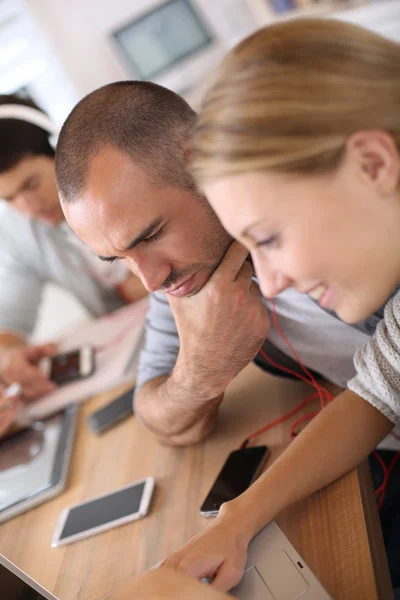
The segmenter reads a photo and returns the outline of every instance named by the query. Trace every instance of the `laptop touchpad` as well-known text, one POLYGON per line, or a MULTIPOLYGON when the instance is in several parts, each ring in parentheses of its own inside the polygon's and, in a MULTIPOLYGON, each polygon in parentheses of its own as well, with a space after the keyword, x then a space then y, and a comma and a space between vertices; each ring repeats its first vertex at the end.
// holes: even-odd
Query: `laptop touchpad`
POLYGON ((284 550, 267 554, 265 558, 257 562, 256 567, 260 575, 273 596, 274 600, 293 600, 305 592, 308 588, 308 584, 284 550))
POLYGON ((252 567, 246 571, 239 585, 234 588, 231 592, 234 596, 240 600, 275 600, 274 596, 269 591, 255 567, 252 567))

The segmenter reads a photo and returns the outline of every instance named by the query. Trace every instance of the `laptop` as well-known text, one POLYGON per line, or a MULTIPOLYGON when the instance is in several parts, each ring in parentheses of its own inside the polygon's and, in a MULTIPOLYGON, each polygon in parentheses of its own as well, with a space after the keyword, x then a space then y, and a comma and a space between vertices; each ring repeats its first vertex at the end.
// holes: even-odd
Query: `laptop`
POLYGON ((0 554, 0 583, 1 597, 5 600, 57 600, 57 598, 50 593, 32 579, 10 561, 0 554))
POLYGON ((66 484, 74 436, 76 428, 78 409, 77 405, 72 405, 62 412, 42 422, 36 422, 29 428, 11 437, 0 441, 0 523, 12 518, 48 500, 61 493, 66 484))
MULTIPOLYGON (((248 560, 244 576, 240 584, 233 589, 230 593, 239 600, 315 600, 332 600, 331 596, 325 590, 307 566, 275 522, 270 522, 253 540, 249 546, 248 560)), ((0 555, 0 589, 4 598, 11 600, 56 600, 58 599, 37 583, 2 555, 0 555)))
POLYGON ((232 589, 230 593, 239 600, 333 600, 294 548, 277 524, 273 521, 260 531, 250 544, 248 550, 248 559, 244 575, 239 585, 232 589))

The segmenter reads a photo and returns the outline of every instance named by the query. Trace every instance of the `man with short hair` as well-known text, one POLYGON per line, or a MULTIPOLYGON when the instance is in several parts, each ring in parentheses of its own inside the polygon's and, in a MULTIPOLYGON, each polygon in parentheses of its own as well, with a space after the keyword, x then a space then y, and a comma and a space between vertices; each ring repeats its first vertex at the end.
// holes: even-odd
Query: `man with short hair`
MULTIPOLYGON (((140 278, 151 295, 144 348, 139 365, 135 410, 146 426, 155 433, 161 442, 173 445, 186 445, 203 439, 214 426, 225 389, 234 376, 253 359, 264 369, 280 374, 268 365, 258 352, 260 345, 275 362, 298 373, 302 372, 275 328, 268 325, 269 302, 261 297, 245 250, 228 236, 205 200, 196 190, 186 165, 186 145, 196 115, 185 101, 171 91, 152 83, 127 81, 110 84, 91 93, 74 108, 61 131, 57 149, 56 170, 59 192, 66 219, 74 231, 104 262, 122 261, 140 278)), ((305 364, 311 369, 344 388, 355 372, 352 361, 355 349, 369 339, 375 325, 361 324, 359 329, 349 326, 322 310, 311 299, 288 289, 275 299, 279 323, 305 364)))

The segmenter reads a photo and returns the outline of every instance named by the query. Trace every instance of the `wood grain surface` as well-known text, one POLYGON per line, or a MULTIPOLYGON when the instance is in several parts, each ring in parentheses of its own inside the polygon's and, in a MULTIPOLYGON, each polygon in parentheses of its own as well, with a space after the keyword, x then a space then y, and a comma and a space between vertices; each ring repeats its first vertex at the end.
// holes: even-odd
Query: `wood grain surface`
MULTIPOLYGON (((124 580, 157 563, 205 527, 207 522, 200 514, 199 507, 226 457, 248 434, 289 411, 311 392, 307 384, 269 376, 253 365, 249 365, 232 383, 227 391, 216 429, 205 442, 186 448, 172 448, 159 445, 134 416, 98 438, 92 434, 86 425, 86 416, 116 396, 116 391, 101 395, 87 402, 81 409, 68 486, 62 495, 20 516, 0 525, 0 552, 62 600, 98 600, 123 584, 124 580), (143 519, 61 548, 51 548, 50 542, 61 510, 69 505, 115 489, 151 474, 156 480, 156 489, 150 513, 143 519)), ((323 490, 283 511, 276 520, 298 551, 335 600, 388 600, 391 596, 390 582, 376 505, 367 465, 362 465, 323 490)), ((265 443, 271 448, 271 458, 267 466, 281 453, 289 442, 290 420, 259 437, 256 442, 265 443)))

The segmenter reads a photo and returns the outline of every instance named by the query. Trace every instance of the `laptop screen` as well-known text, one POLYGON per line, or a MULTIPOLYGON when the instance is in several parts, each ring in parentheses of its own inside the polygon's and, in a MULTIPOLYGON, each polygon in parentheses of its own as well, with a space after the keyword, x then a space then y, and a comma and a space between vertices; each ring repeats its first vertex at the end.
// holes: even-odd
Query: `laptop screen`
POLYGON ((50 600, 55 597, 45 591, 37 591, 40 587, 37 583, 32 581, 32 585, 23 580, 25 579, 29 582, 30 578, 21 572, 21 577, 14 572, 14 568, 17 572, 18 570, 14 565, 10 565, 10 568, 1 563, 4 559, 0 556, 0 597, 9 600, 50 600))

